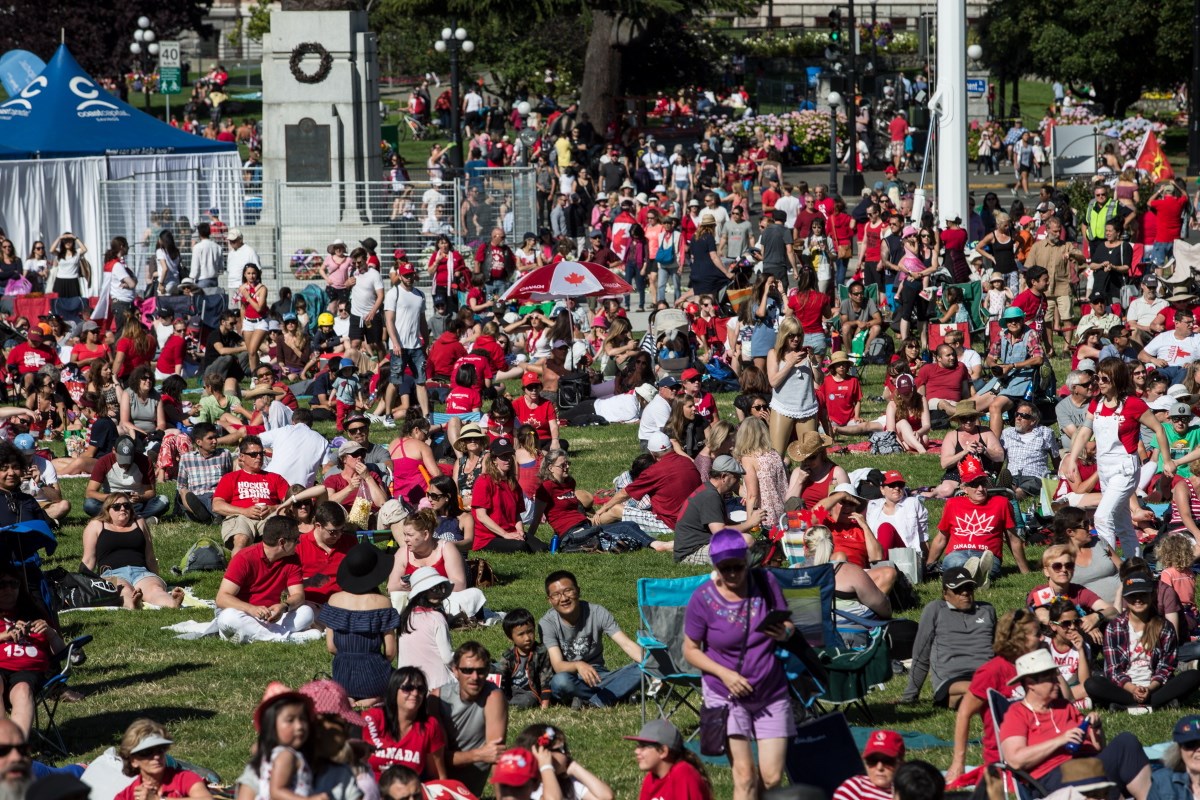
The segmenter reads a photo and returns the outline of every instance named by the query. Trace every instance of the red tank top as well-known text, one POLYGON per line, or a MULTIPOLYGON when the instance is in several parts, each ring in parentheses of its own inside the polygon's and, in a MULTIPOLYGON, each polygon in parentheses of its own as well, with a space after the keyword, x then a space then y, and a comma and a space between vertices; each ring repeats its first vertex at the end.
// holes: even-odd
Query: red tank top
POLYGON ((829 495, 834 473, 834 467, 830 466, 826 475, 821 479, 805 486, 801 491, 801 496, 806 508, 813 509, 817 503, 824 499, 829 495))
MULTIPOLYGON (((440 542, 437 549, 438 560, 431 564, 419 565, 422 566, 427 566, 432 568, 441 576, 449 579, 445 566, 444 554, 440 542)), ((420 567, 410 561, 405 565, 404 575, 411 575, 420 567)))
MULTIPOLYGON (((256 309, 249 303, 245 303, 243 309, 243 315, 246 320, 255 321, 262 319, 263 317, 262 313, 256 309)), ((257 285, 254 290, 257 291, 257 285)))

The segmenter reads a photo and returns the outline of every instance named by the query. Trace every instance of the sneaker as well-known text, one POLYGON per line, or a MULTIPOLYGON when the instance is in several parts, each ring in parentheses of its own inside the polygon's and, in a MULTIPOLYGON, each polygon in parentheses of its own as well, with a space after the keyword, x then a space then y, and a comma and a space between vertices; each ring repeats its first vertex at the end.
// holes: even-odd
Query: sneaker
POLYGON ((981 559, 977 556, 972 556, 966 560, 962 566, 967 572, 971 574, 975 581, 977 588, 981 588, 981 583, 979 577, 979 568, 981 559))
POLYGON ((977 580, 977 584, 981 589, 990 586, 990 576, 992 568, 995 562, 995 557, 993 553, 989 551, 985 551, 979 559, 978 566, 978 571, 974 573, 977 580))
POLYGON ((365 416, 368 420, 375 423, 382 424, 384 419, 379 415, 372 413, 366 413, 365 416))
POLYGON ((202 524, 210 524, 213 520, 213 516, 207 507, 193 492, 186 491, 181 494, 181 501, 189 516, 202 524))
POLYGON ((1153 710, 1149 707, 1140 705, 1138 706, 1131 706, 1126 708, 1126 712, 1130 715, 1137 716, 1149 714, 1153 710))
POLYGON ((386 415, 382 417, 382 423, 385 428, 396 428, 396 422, 394 418, 390 415, 386 415))
POLYGON ((144 518, 148 524, 153 526, 159 524, 159 518, 155 516, 151 516, 144 518))

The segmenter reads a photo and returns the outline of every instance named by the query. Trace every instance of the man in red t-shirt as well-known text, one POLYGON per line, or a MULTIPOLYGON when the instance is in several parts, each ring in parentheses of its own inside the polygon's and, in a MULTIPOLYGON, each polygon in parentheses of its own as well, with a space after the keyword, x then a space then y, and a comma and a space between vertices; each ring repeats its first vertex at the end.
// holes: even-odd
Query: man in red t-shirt
POLYGON ((984 580, 994 580, 999 576, 1003 552, 1003 542, 1007 539, 1020 573, 1029 573, 1022 540, 1018 537, 1011 502, 1004 496, 988 496, 990 480, 976 456, 967 456, 959 464, 958 469, 964 496, 952 498, 946 502, 936 535, 929 545, 927 565, 933 565, 945 550, 945 557, 942 561, 942 570, 963 566, 975 573, 988 572, 980 577, 984 580))
POLYGON ((490 241, 479 246, 475 254, 475 273, 483 275, 490 294, 499 296, 507 287, 507 283, 516 270, 515 255, 505 242, 506 236, 502 228, 496 227, 491 232, 490 241))
POLYGON ((317 607, 327 603, 331 595, 342 590, 337 581, 338 567, 347 554, 356 544, 356 537, 345 529, 347 525, 346 512, 337 502, 327 501, 318 506, 315 512, 313 530, 301 535, 294 553, 299 560, 305 588, 305 601, 317 607))
POLYGON ((262 542, 240 549, 231 559, 214 600, 218 609, 216 624, 222 637, 241 643, 257 641, 283 641, 302 642, 320 638, 322 633, 308 630, 315 619, 313 609, 306 604, 300 560, 295 554, 300 535, 296 522, 288 517, 276 515, 263 525, 262 542))
POLYGON ((953 413, 955 405, 961 400, 973 396, 973 391, 970 376, 965 367, 959 361, 954 347, 944 343, 936 349, 934 362, 922 366, 918 372, 915 383, 917 390, 926 398, 930 411, 941 409, 948 414, 953 413))
POLYGON ((1183 211, 1188 202, 1186 197, 1181 196, 1174 184, 1168 181, 1158 189, 1149 202, 1149 208, 1155 217, 1156 227, 1155 240, 1149 254, 1149 260, 1160 266, 1173 256, 1174 241, 1179 238, 1183 223, 1183 211))
POLYGON ((636 523, 653 536, 672 532, 690 495, 701 485, 700 475, 692 459, 674 452, 670 439, 663 432, 654 432, 647 439, 647 449, 657 460, 617 493, 597 511, 593 519, 593 524, 604 524, 622 520, 636 523), (641 501, 648 497, 649 508, 641 501))
POLYGON ((542 389, 542 381, 540 376, 533 372, 525 372, 522 377, 523 394, 512 402, 514 413, 514 419, 517 425, 528 425, 534 428, 540 444, 548 441, 550 448, 555 449, 560 447, 558 418, 554 404, 540 397, 539 393, 542 389))
POLYGON ((32 386, 33 376, 43 366, 47 364, 58 366, 61 362, 52 344, 48 346, 44 343, 44 335, 40 330, 34 329, 27 334, 27 341, 17 345, 10 351, 6 363, 10 371, 14 368, 22 377, 25 390, 28 394, 32 386))
POLYGON ((909 126, 905 111, 900 110, 889 123, 889 128, 892 162, 897 172, 901 169, 905 148, 905 141, 909 131, 909 126))
POLYGON ((235 555, 242 549, 262 538, 265 524, 287 497, 290 488, 286 480, 277 474, 266 472, 263 467, 265 456, 261 439, 256 436, 246 436, 239 445, 240 469, 223 475, 215 488, 212 503, 213 512, 225 518, 221 528, 223 543, 235 555))

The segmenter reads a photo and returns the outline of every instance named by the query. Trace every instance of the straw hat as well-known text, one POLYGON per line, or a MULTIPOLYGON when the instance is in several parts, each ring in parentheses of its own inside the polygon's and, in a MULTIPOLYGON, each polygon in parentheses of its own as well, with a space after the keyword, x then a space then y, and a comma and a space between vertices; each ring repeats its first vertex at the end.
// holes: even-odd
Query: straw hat
POLYGON ((472 422, 464 425, 460 430, 459 435, 453 446, 456 451, 465 452, 466 445, 469 440, 476 439, 487 440, 487 436, 478 424, 472 422))
POLYGON ((968 399, 959 401, 955 406, 953 413, 948 416, 950 420, 973 418, 981 417, 983 412, 977 409, 974 401, 968 399))
POLYGON ((851 360, 848 354, 844 351, 839 350, 839 351, 834 352, 829 361, 828 366, 831 368, 840 363, 851 363, 851 360))
POLYGON ((815 431, 809 431, 803 433, 798 440, 792 443, 787 450, 788 457, 796 462, 802 461, 819 451, 830 446, 834 443, 831 437, 825 435, 815 431))

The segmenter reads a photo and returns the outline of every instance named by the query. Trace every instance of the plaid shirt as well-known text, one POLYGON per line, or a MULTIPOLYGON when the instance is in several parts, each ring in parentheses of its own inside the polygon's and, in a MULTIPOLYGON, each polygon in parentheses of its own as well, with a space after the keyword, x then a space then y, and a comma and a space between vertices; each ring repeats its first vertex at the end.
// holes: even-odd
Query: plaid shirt
POLYGON ((1048 475, 1047 457, 1057 451, 1053 432, 1045 426, 1039 426, 1022 435, 1013 427, 1004 428, 1000 437, 1001 443, 1006 452, 1009 472, 1013 475, 1041 478, 1048 475))
MULTIPOLYGON (((1107 624, 1104 637, 1104 675, 1120 686, 1129 681, 1128 669, 1130 665, 1130 641, 1128 624, 1129 612, 1125 611, 1107 624)), ((1151 655, 1152 680, 1165 684, 1172 676, 1175 670, 1177 659, 1177 642, 1174 628, 1169 622, 1164 624, 1158 641, 1151 655)))
POLYGON ((206 459, 197 449, 183 454, 180 459, 177 482, 177 487, 180 492, 187 491, 200 495, 212 493, 221 477, 232 470, 233 464, 231 455, 227 450, 219 449, 206 459))
POLYGON ((1038 356, 1045 356, 1040 338, 1034 330, 1027 326, 1020 335, 1014 338, 1005 330, 991 343, 988 354, 996 360, 998 364, 1008 364, 1005 358, 1011 356, 1012 349, 1024 339, 1027 352, 1025 360, 1038 356))

